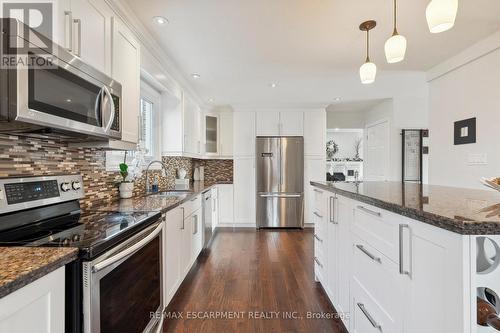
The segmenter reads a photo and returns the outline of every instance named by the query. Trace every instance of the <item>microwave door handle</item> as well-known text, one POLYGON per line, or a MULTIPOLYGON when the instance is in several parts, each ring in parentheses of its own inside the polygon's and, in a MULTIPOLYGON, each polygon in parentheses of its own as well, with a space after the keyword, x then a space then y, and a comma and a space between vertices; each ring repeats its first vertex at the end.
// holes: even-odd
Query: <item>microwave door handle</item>
POLYGON ((102 96, 103 90, 101 87, 101 89, 97 95, 95 103, 95 108, 94 106, 96 120, 100 127, 102 127, 101 111, 101 106, 103 101, 102 100, 102 96))
POLYGON ((92 273, 96 273, 109 266, 133 254, 149 243, 152 240, 162 231, 163 226, 164 225, 160 223, 149 235, 138 242, 115 255, 100 262, 92 266, 92 273))
MULTIPOLYGON (((115 112, 115 108, 113 99, 111 94, 106 86, 104 86, 103 89, 105 95, 108 96, 109 100, 109 104, 111 109, 110 115, 108 123, 105 128, 105 133, 108 133, 111 128, 112 125, 115 117, 116 116, 115 112)), ((104 104, 103 102, 102 106, 104 104)))

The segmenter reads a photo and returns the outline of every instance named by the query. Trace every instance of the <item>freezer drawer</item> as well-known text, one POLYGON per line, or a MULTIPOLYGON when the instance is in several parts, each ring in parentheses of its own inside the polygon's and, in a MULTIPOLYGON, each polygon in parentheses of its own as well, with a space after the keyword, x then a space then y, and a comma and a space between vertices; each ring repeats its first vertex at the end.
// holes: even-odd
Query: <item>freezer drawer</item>
POLYGON ((303 228, 303 205, 303 193, 289 194, 273 194, 261 193, 257 195, 257 226, 260 228, 303 228))

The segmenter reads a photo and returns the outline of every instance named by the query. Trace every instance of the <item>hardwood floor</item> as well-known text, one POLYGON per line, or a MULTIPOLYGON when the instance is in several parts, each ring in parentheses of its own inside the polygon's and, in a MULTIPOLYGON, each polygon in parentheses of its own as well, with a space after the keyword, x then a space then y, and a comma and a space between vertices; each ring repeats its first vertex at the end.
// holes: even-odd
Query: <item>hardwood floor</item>
POLYGON ((322 314, 334 317, 335 313, 320 285, 314 282, 313 263, 313 235, 311 230, 273 231, 267 230, 261 231, 224 229, 218 231, 213 241, 210 255, 199 257, 198 264, 191 271, 167 309, 163 332, 323 332, 346 333, 339 319, 307 319, 308 313, 322 314))

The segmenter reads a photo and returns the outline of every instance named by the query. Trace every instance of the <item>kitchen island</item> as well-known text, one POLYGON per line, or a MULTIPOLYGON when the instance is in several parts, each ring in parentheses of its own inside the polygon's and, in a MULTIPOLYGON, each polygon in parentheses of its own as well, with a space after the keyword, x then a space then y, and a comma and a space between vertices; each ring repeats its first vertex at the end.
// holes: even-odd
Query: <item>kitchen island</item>
POLYGON ((473 333, 496 332, 484 320, 477 324, 477 297, 485 299, 498 310, 500 286, 500 194, 492 191, 464 189, 396 182, 335 183, 318 181, 310 183, 315 193, 313 212, 315 227, 315 278, 322 285, 338 312, 350 315, 342 318, 347 329, 352 332, 424 332, 428 333, 459 332, 473 333))

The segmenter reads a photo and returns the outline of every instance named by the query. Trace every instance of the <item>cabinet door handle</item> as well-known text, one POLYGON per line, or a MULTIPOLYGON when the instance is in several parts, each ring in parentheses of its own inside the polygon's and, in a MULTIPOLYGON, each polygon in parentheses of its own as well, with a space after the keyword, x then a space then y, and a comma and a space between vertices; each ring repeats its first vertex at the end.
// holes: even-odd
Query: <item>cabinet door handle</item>
POLYGON ((331 196, 330 199, 330 222, 334 224, 338 224, 335 220, 335 200, 338 198, 331 196))
POLYGON ((198 230, 198 217, 199 216, 195 215, 193 217, 193 234, 197 234, 198 230))
POLYGON ((322 268, 323 268, 323 266, 317 257, 314 257, 315 262, 322 268))
POLYGON ((367 208, 366 208, 362 206, 357 206, 358 209, 366 213, 379 217, 383 216, 382 215, 380 212, 376 212, 367 208))
POLYGON ((189 201, 193 202, 197 200, 199 198, 196 197, 192 199, 189 201))
POLYGON ((316 212, 312 213, 317 216, 319 218, 323 218, 323 216, 316 212))
POLYGON ((323 194, 323 191, 320 190, 315 188, 313 191, 320 194, 323 194))
POLYGON ((182 227, 179 229, 184 230, 185 226, 185 209, 184 207, 180 207, 180 208, 182 211, 182 227))
POLYGON ((66 11, 64 12, 65 18, 65 46, 67 50, 67 51, 72 52, 73 36, 73 28, 72 30, 73 25, 72 12, 70 11, 66 11))
POLYGON ((322 243, 323 241, 323 240, 319 238, 316 234, 314 234, 314 238, 318 240, 318 241, 322 243))
POLYGON ((77 29, 77 47, 74 48, 75 54, 76 55, 79 57, 81 57, 81 20, 79 19, 74 19, 73 21, 75 25, 76 23, 77 29))
MULTIPOLYGON (((405 270, 404 265, 404 240, 403 242, 404 234, 404 229, 408 229, 409 233, 411 230, 408 224, 402 224, 400 225, 399 226, 399 271, 401 275, 407 275, 411 277, 411 271, 409 270, 405 270)), ((410 259, 411 257, 411 242, 410 244, 410 259)), ((410 262, 410 267, 411 265, 411 260, 410 262)), ((411 236, 410 239, 411 241, 411 236)))
POLYGON ((374 255, 367 250, 363 245, 357 244, 356 247, 367 256, 374 261, 380 263, 382 263, 381 258, 374 255))
POLYGON ((363 313, 368 320, 372 326, 380 331, 382 331, 382 328, 380 324, 378 324, 367 310, 364 304, 362 303, 357 303, 357 305, 363 313))

